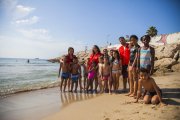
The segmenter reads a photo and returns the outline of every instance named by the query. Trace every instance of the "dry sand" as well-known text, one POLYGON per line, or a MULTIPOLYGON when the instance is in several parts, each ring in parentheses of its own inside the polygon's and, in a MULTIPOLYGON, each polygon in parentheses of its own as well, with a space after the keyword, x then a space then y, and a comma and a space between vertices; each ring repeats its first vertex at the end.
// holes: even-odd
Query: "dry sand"
POLYGON ((150 105, 152 104, 147 105, 143 104, 142 101, 138 103, 133 103, 130 101, 134 101, 134 99, 126 96, 123 94, 114 95, 104 94, 89 100, 76 102, 69 105, 60 110, 59 112, 45 118, 42 120, 145 120, 143 119, 150 120, 180 120, 180 73, 170 73, 165 76, 158 77, 154 77, 157 83, 160 87, 162 89, 163 93, 164 101, 169 105, 162 107, 159 106, 161 105, 150 105))

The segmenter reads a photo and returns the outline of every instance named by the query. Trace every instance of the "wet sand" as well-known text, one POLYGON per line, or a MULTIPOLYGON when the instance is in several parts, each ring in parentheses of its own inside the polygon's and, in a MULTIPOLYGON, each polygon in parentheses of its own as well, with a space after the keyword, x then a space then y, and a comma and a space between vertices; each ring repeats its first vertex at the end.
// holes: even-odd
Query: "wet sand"
POLYGON ((21 93, 11 95, 6 98, 1 98, 0 101, 0 120, 39 120, 50 115, 59 111, 70 104, 74 102, 79 101, 90 99, 96 96, 96 95, 91 94, 69 93, 68 92, 64 93, 60 93, 59 88, 59 87, 55 88, 52 88, 34 91, 21 93))
MULTIPOLYGON (((74 93, 74 94, 66 92, 67 93, 60 93, 58 87, 28 92, 20 93, 8 96, 7 98, 0 98, 0 120, 41 120, 39 119, 48 120, 86 120, 84 119, 91 120, 131 120, 129 119, 135 120, 144 119, 165 120, 163 119, 170 120, 175 120, 180 119, 180 73, 169 73, 164 76, 158 77, 154 77, 158 85, 162 88, 164 100, 169 105, 164 107, 157 106, 153 105, 145 105, 141 103, 136 104, 129 101, 134 101, 134 99, 129 97, 125 96, 125 93, 123 94, 111 95, 107 94, 98 95, 94 94, 74 93)), ((120 83, 122 89, 122 80, 120 83)))

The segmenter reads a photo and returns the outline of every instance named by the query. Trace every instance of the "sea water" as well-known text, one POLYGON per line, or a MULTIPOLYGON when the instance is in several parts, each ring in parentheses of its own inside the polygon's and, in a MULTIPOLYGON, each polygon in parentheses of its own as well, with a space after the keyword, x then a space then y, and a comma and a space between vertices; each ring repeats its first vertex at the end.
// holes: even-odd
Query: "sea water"
POLYGON ((0 95, 5 95, 19 92, 28 91, 34 90, 41 89, 45 88, 58 86, 59 82, 58 78, 58 74, 59 64, 57 63, 53 63, 46 61, 48 60, 40 59, 29 59, 29 61, 28 63, 28 59, 10 58, 0 58, 0 95))

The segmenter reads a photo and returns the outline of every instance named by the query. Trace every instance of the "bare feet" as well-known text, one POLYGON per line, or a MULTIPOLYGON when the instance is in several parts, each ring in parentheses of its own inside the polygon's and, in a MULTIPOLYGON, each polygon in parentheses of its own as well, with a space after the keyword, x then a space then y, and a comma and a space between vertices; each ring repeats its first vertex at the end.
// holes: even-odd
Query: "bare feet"
POLYGON ((133 97, 136 95, 132 94, 128 96, 133 97))
POLYGON ((168 105, 162 102, 160 103, 160 107, 162 107, 166 106, 168 105))
POLYGON ((135 100, 134 103, 138 103, 138 100, 135 100))
POLYGON ((129 93, 124 96, 130 96, 132 93, 129 92, 129 93))
POLYGON ((102 94, 104 91, 102 90, 98 93, 102 94))

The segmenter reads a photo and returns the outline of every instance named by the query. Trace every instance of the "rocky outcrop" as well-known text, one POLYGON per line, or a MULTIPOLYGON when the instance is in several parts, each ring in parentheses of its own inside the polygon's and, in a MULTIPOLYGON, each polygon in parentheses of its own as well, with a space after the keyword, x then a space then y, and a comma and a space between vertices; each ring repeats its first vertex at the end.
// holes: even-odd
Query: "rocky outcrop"
POLYGON ((175 59, 169 58, 162 58, 164 59, 156 60, 155 63, 154 68, 157 69, 165 68, 170 69, 171 69, 172 66, 178 63, 176 62, 178 61, 173 60, 175 59))
POLYGON ((163 46, 165 45, 160 46, 156 48, 155 49, 155 53, 156 51, 155 56, 157 59, 168 58, 173 58, 175 54, 179 49, 180 51, 180 43, 172 43, 174 44, 170 44, 163 46))
POLYGON ((173 66, 172 67, 171 69, 173 70, 171 71, 180 72, 180 61, 179 63, 173 66))
POLYGON ((154 67, 156 72, 156 74, 161 75, 162 75, 167 72, 180 72, 180 58, 179 60, 180 52, 180 43, 175 43, 171 44, 159 46, 156 46, 155 51, 155 56, 156 58, 154 67))

